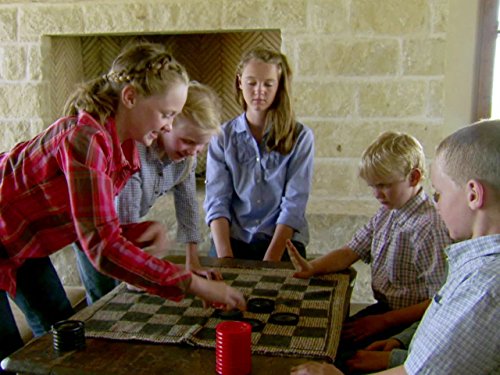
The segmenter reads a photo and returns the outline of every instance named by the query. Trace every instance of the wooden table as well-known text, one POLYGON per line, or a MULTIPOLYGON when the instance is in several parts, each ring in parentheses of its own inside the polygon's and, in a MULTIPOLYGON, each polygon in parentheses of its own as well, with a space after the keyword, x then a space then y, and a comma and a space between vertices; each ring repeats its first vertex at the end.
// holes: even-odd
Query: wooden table
MULTIPOLYGON (((53 350, 51 333, 30 341, 27 345, 4 360, 1 365, 6 370, 23 374, 80 375, 117 375, 186 374, 190 375, 207 374, 215 374, 215 356, 213 350, 179 345, 170 345, 131 341, 122 341, 92 338, 86 338, 86 348, 59 354, 53 350)), ((252 374, 270 374, 277 375, 290 373, 290 368, 308 360, 303 358, 278 357, 259 355, 252 355, 252 374)), ((279 262, 281 263, 227 259, 201 258, 202 265, 210 267, 256 268, 294 268, 289 262, 279 262)), ((349 301, 356 274, 351 268, 348 272, 350 276, 351 286, 345 300, 349 301)), ((173 262, 183 264, 183 257, 168 257, 173 262)), ((349 314, 346 308, 345 315, 349 314)))

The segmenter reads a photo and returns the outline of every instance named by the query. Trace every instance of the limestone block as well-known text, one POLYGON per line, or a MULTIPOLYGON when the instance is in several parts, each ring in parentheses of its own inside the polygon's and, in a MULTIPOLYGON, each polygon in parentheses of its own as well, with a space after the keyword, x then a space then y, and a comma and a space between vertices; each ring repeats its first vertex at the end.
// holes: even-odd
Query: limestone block
POLYGON ((339 199, 340 197, 352 199, 356 199, 359 197, 367 196, 368 192, 366 185, 363 180, 357 176, 358 170, 358 159, 343 158, 331 159, 316 158, 314 166, 314 171, 312 187, 312 193, 316 196, 324 196, 339 199))
POLYGON ((170 30, 175 30, 183 25, 179 24, 181 18, 180 15, 183 1, 169 1, 167 2, 153 2, 149 3, 147 8, 148 12, 148 29, 151 31, 158 31, 167 32, 170 30))
MULTIPOLYGON (((309 121, 305 123, 312 128, 315 136, 315 141, 316 157, 346 157, 359 159, 364 150, 381 133, 389 130, 405 132, 415 136, 422 144, 427 155, 431 157, 437 141, 443 136, 443 131, 438 123, 430 121, 424 121, 388 119, 383 121, 378 120, 370 121, 359 120, 357 121, 339 120, 309 121)), ((430 102, 429 106, 435 106, 437 110, 441 108, 442 94, 442 85, 439 81, 431 84, 432 89, 435 85, 436 95, 432 94, 433 90, 431 90, 430 102), (433 100, 432 98, 438 96, 433 100)))
POLYGON ((371 34, 406 35, 426 32, 429 27, 429 1, 425 0, 414 0, 410 1, 392 0, 377 1, 369 0, 352 0, 351 9, 352 28, 357 33, 365 34, 366 33, 371 34))
POLYGON ((360 85, 359 102, 359 111, 362 116, 367 117, 397 117, 424 116, 426 112, 426 106, 428 91, 428 85, 426 81, 422 80, 399 80, 392 82, 376 82, 364 83, 360 85))
POLYGON ((17 25, 17 8, 8 7, 4 6, 0 6, 0 41, 5 42, 11 42, 16 41, 18 28, 17 25))
MULTIPOLYGON (((28 68, 27 76, 28 80, 33 81, 39 81, 43 78, 42 68, 44 64, 42 64, 42 58, 40 48, 37 46, 31 46, 28 48, 27 61, 27 70, 28 68)), ((46 64, 45 67, 49 67, 46 64)))
MULTIPOLYGON (((19 121, 0 121, 0 152, 6 151, 12 148, 16 144, 29 138, 30 132, 30 120, 21 120, 19 121)), ((0 107, 2 104, 2 98, 0 98, 0 107)))
POLYGON ((449 15, 449 0, 435 0, 429 3, 431 10, 431 33, 444 33, 447 31, 447 27, 449 15))
POLYGON ((27 68, 27 54, 26 47, 22 45, 11 45, 0 47, 0 79, 11 81, 19 81, 26 80, 27 76, 26 74, 27 68))
POLYGON ((269 16, 269 26, 273 28, 278 28, 289 31, 297 32, 301 32, 305 31, 307 23, 307 0, 271 0, 272 11, 269 16))
POLYGON ((223 14, 221 10, 222 6, 221 1, 191 0, 182 3, 179 14, 178 26, 183 30, 198 30, 202 31, 209 30, 218 30, 222 28, 222 20, 223 14))
POLYGON ((445 40, 441 38, 434 38, 432 39, 414 39, 403 41, 403 74, 408 75, 444 75, 446 46, 445 40))
POLYGON ((91 33, 114 33, 118 31, 123 32, 130 32, 134 31, 139 32, 149 31, 147 26, 148 22, 148 16, 147 7, 144 3, 138 2, 131 3, 129 2, 122 2, 118 4, 95 4, 91 2, 81 6, 82 17, 84 21, 84 32, 91 33))
POLYGON ((234 28, 239 29, 268 27, 269 19, 272 13, 272 8, 268 0, 256 0, 251 2, 241 1, 225 1, 223 11, 222 21, 225 28, 234 28))
POLYGON ((295 82, 293 89, 293 93, 295 100, 295 107, 298 116, 303 117, 342 117, 351 115, 355 112, 354 93, 354 85, 348 82, 327 82, 323 79, 318 78, 312 81, 306 82, 295 82))
POLYGON ((307 42, 299 43, 299 55, 303 57, 299 60, 299 74, 306 77, 311 76, 362 76, 393 75, 398 71, 400 64, 400 54, 399 42, 393 39, 381 40, 357 41, 332 40, 330 37, 317 37, 312 40, 308 40, 307 42))
POLYGON ((19 25, 19 35, 21 40, 26 41, 38 41, 42 35, 53 34, 79 34, 84 32, 84 18, 80 7, 69 4, 65 5, 53 4, 32 4, 20 8, 19 25))
POLYGON ((349 15, 349 0, 312 0, 308 1, 309 17, 309 25, 308 29, 315 34, 318 33, 325 33, 338 35, 348 33, 350 32, 349 15))
POLYGON ((50 256, 52 262, 56 270, 63 285, 68 286, 78 286, 82 285, 79 274, 76 264, 76 260, 75 255, 73 250, 69 245, 61 250, 54 253, 50 256))
POLYGON ((4 85, 0 86, 0 117, 11 118, 29 118, 37 114, 43 113, 44 109, 42 104, 46 100, 46 96, 44 97, 45 91, 43 85, 23 84, 14 84, 10 85, 4 85))
POLYGON ((445 92, 444 87, 444 83, 443 79, 438 79, 430 82, 429 96, 428 98, 429 102, 428 107, 428 116, 437 118, 442 119, 444 115, 443 111, 445 107, 444 106, 445 92))

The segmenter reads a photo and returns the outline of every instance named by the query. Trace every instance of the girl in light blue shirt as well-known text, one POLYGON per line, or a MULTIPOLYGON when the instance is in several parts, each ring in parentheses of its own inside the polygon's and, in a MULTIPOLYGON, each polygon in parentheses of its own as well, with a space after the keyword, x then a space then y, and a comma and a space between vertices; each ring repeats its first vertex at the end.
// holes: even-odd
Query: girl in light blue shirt
POLYGON ((210 142, 207 157, 207 176, 205 201, 206 221, 211 230, 212 238, 211 256, 276 261, 289 258, 285 251, 286 240, 290 238, 304 256, 309 237, 305 211, 312 181, 314 148, 313 132, 295 119, 290 93, 291 81, 291 71, 286 58, 283 54, 258 47, 245 54, 238 66, 235 82, 236 98, 244 110, 242 114, 223 125, 222 133, 210 142))

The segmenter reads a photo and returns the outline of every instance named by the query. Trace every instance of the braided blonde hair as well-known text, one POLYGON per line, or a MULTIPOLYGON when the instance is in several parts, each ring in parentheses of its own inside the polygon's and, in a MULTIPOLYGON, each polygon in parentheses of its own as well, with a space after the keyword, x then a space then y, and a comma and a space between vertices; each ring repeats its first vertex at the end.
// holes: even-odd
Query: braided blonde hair
POLYGON ((76 115, 83 110, 96 118, 103 124, 108 117, 113 117, 116 113, 122 89, 127 85, 133 86, 141 96, 146 97, 166 92, 172 87, 180 83, 188 84, 189 80, 188 75, 184 67, 175 60, 165 49, 162 45, 151 43, 142 43, 131 46, 118 55, 114 61, 109 72, 100 77, 82 84, 77 89, 67 101, 64 108, 64 115, 69 116, 76 115))

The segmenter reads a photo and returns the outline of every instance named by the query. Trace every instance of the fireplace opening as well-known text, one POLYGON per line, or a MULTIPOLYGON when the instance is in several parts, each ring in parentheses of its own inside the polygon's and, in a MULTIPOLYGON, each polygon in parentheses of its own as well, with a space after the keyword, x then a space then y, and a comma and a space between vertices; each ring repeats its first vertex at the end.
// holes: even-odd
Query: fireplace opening
MULTIPOLYGON (((107 72, 113 60, 127 44, 139 41, 149 41, 164 44, 174 57, 185 66, 189 74, 190 78, 211 86, 220 96, 222 105, 222 120, 227 121, 242 112, 234 97, 233 85, 236 66, 243 52, 254 47, 259 46, 281 50, 281 34, 279 30, 258 30, 260 31, 202 33, 196 34, 124 35, 86 36, 54 36, 50 38, 51 52, 49 61, 51 106, 51 120, 55 120, 61 116, 64 105, 68 97, 73 91, 76 85, 82 82, 99 76, 107 72)), ((198 178, 204 179, 206 163, 206 149, 198 158, 196 174, 198 178)))

